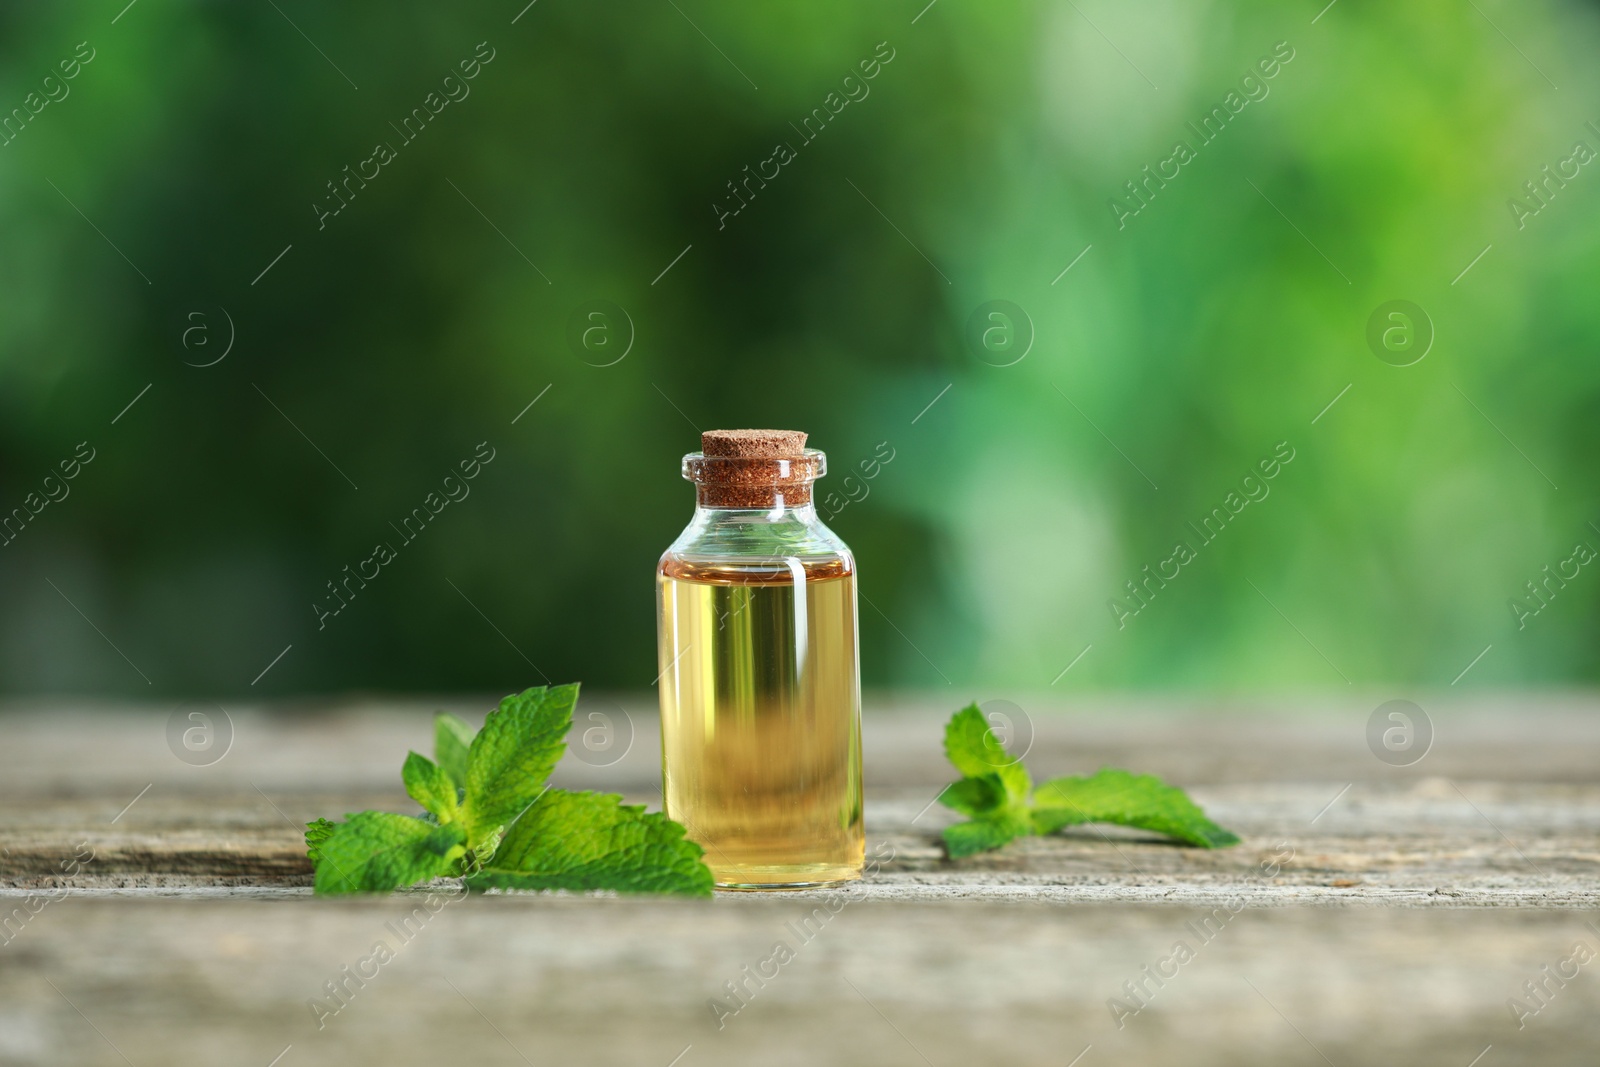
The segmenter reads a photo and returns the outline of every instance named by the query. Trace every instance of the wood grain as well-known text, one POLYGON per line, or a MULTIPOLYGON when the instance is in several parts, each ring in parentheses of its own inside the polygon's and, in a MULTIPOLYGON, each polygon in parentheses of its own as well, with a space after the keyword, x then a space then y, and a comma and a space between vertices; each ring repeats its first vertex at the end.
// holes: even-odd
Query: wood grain
MULTIPOLYGON (((902 701, 872 709, 866 733, 869 847, 884 860, 870 880, 835 894, 727 895, 707 903, 566 896, 495 895, 458 900, 418 892, 356 902, 312 899, 297 824, 366 807, 414 810, 397 783, 405 749, 425 746, 429 708, 381 703, 228 710, 236 736, 227 757, 206 768, 181 764, 165 745, 166 709, 23 706, 0 714, 0 1064, 261 1064, 441 1062, 635 1064, 773 1063, 1050 1064, 1333 1064, 1593 1064, 1600 1049, 1600 986, 1587 963, 1572 980, 1549 979, 1580 941, 1600 952, 1600 709, 1578 696, 1422 700, 1438 729, 1434 749, 1414 768, 1386 767, 1365 748, 1365 716, 1380 702, 1307 704, 1289 718, 1268 707, 1018 702, 1034 727, 1028 761, 1038 777, 1121 764, 1183 784, 1245 843, 1219 852, 1177 848, 1124 828, 1079 828, 952 864, 937 843, 949 813, 929 802, 949 776, 937 744, 946 702, 902 701), (383 941, 395 956, 359 982, 344 977, 383 941), (95 858, 70 875, 61 864, 88 847, 95 858), (326 983, 342 981, 347 1005, 328 1000, 326 983), (1158 985, 1143 968, 1178 968, 1158 985), (1533 1009, 1518 1028, 1510 999, 1533 1009), (780 940, 793 959, 770 964, 780 940), (1170 963, 1180 940, 1193 958, 1170 963), (742 1006, 724 983, 743 982, 742 1006), (1142 982, 1144 1007, 1126 991, 1142 982)), ((561 784, 657 797, 655 721, 641 702, 617 699, 636 735, 627 756, 606 768, 565 761, 561 784)), ((456 701, 456 710, 481 716, 485 702, 456 701)))

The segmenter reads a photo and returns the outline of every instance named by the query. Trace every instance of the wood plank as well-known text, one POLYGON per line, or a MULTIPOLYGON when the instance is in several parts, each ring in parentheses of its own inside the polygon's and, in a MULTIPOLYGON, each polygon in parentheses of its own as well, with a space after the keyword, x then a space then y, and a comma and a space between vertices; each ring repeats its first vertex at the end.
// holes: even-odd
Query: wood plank
POLYGON ((856 902, 836 906, 788 897, 729 896, 706 902, 482 896, 428 910, 421 895, 367 901, 70 898, 47 906, 0 952, 0 1060, 8 1064, 148 1065, 267 1064, 292 1045, 279 1067, 410 1062, 630 1065, 706 1064, 1067 1064, 1092 1044, 1079 1066, 1406 1063, 1465 1067, 1491 1044, 1489 1064, 1592 1064, 1600 1041, 1600 985, 1587 973, 1549 993, 1547 1004, 1519 1030, 1506 1002, 1568 955, 1577 941, 1600 946, 1600 934, 1579 914, 1551 910, 1247 908, 1239 912, 1114 904, 1053 907, 856 902), (392 961, 368 964, 339 1002, 326 1000, 326 987, 371 958, 379 941, 394 951, 392 961), (1144 1006, 1133 1015, 1127 982, 1145 983, 1144 1006), (1181 940, 1194 952, 1189 962, 1163 964, 1181 940), (1172 974, 1158 986, 1144 975, 1146 965, 1172 974), (742 1002, 730 998, 727 983, 743 981, 742 1002), (781 940, 793 955, 786 963, 773 950, 781 940))
MULTIPOLYGON (((1600 907, 1600 773, 1595 764, 1600 719, 1571 697, 1524 702, 1517 716, 1471 702, 1437 707, 1435 749, 1414 768, 1387 767, 1366 750, 1363 717, 1314 709, 1297 719, 1265 717, 1260 710, 1046 707, 1032 713, 1029 763, 1039 776, 1126 764, 1186 784, 1216 818, 1245 836, 1244 846, 1215 852, 1178 848, 1118 828, 1079 828, 954 863, 944 859, 937 832, 955 816, 930 802, 951 774, 938 746, 943 713, 925 704, 874 708, 866 723, 870 847, 885 860, 866 891, 888 899, 1165 900, 1212 904, 1242 898, 1256 905, 1310 903, 1600 907), (1276 857, 1283 870, 1262 874, 1276 857)), ((429 737, 427 709, 358 704, 311 713, 234 712, 235 747, 214 766, 182 764, 166 747, 164 716, 142 709, 8 713, 0 770, 0 886, 81 888, 305 886, 309 878, 298 829, 308 819, 368 808, 416 810, 397 783, 403 752, 429 737), (85 841, 97 858, 75 877, 63 877, 59 866, 85 841)), ((589 767, 570 756, 556 775, 560 785, 620 790, 636 801, 659 804, 659 749, 656 723, 646 707, 616 703, 635 728, 627 757, 608 767, 589 767)))

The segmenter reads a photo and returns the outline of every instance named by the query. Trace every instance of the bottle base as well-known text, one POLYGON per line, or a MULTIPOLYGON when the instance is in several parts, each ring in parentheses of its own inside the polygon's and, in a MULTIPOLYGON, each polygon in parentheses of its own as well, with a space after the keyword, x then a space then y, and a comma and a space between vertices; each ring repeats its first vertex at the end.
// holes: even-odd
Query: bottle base
POLYGON ((713 864, 714 886, 719 891, 745 892, 811 890, 837 887, 860 879, 861 871, 857 868, 819 864, 761 867, 720 868, 713 864))

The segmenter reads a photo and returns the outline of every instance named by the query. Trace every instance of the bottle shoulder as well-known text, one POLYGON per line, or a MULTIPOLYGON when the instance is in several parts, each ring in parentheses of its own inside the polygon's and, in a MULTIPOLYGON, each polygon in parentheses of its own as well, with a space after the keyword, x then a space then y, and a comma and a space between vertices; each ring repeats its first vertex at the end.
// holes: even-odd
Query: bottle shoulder
POLYGON ((847 545, 812 513, 791 510, 781 513, 752 510, 699 509, 691 522, 661 557, 657 571, 663 576, 687 580, 745 582, 788 582, 798 580, 819 580, 855 574, 855 561, 847 545))

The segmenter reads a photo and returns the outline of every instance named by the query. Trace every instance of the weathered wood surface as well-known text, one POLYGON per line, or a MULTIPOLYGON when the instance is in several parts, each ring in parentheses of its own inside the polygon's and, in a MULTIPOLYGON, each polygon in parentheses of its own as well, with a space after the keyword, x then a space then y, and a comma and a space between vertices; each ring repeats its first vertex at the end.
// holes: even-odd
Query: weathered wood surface
MULTIPOLYGON (((938 745, 947 699, 871 709, 866 732, 869 849, 889 857, 871 880, 837 895, 727 895, 709 903, 498 895, 443 903, 419 893, 357 902, 311 899, 297 823, 368 806, 413 811, 397 780, 406 748, 427 746, 429 705, 351 704, 254 711, 232 708, 234 747, 213 766, 185 766, 167 750, 165 710, 12 707, 0 718, 0 902, 13 916, 0 945, 0 1064, 268 1064, 337 1063, 458 1062, 638 1064, 769 1063, 1014 1063, 1097 1064, 1403 1063, 1467 1066, 1491 1044, 1479 1065, 1596 1063, 1600 1048, 1600 962, 1567 965, 1578 942, 1600 950, 1600 705, 1578 696, 1424 701, 1438 734, 1431 752, 1413 768, 1389 768, 1366 749, 1365 718, 1381 699, 1298 705, 1291 717, 1272 707, 1019 702, 1037 729, 1027 761, 1038 777, 1123 765, 1180 782, 1246 843, 1217 853, 1176 848, 1127 830, 1085 828, 953 864, 943 858, 936 833, 949 814, 928 803, 950 775, 938 745), (332 1016, 309 1007, 381 940, 396 951, 332 1016), (751 978, 782 940, 794 956, 761 984, 751 978), (1146 1005, 1134 1015, 1124 982, 1143 982, 1146 1005), (1540 1009, 1519 1028, 1507 1001, 1540 1009), (1177 968, 1158 988, 1142 968, 1177 968), (745 1006, 728 996, 728 981, 745 981, 745 1006), (95 858, 63 875, 74 848, 95 858), (1195 958, 1166 963, 1181 940, 1195 958), (398 924, 421 906, 409 938, 398 924), (1543 1003, 1523 989, 1543 981, 1543 1003)), ((628 756, 604 769, 566 760, 560 783, 656 798, 659 753, 648 705, 622 701, 636 729, 628 756)), ((487 702, 452 702, 465 716, 481 715, 487 702)))

